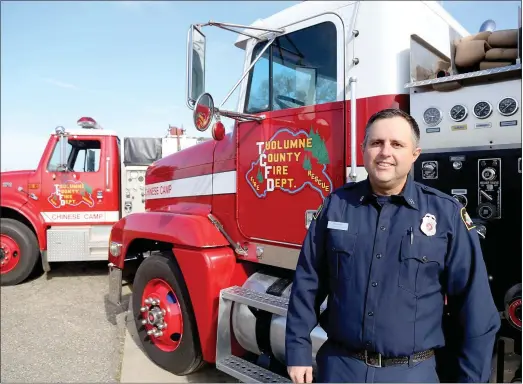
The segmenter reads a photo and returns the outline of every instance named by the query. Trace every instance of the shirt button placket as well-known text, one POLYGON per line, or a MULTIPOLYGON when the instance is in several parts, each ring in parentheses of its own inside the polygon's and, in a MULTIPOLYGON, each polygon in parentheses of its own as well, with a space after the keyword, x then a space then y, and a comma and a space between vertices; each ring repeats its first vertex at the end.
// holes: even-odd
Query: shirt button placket
MULTIPOLYGON (((376 317, 374 311, 379 293, 379 289, 369 289, 367 294, 366 305, 367 309, 364 330, 364 338, 369 341, 375 339, 374 334, 376 317)), ((375 255, 376 259, 381 261, 387 240, 388 234, 387 229, 390 218, 389 217, 387 206, 382 209, 378 223, 378 230, 375 237, 374 249, 377 251, 375 255)), ((369 283, 367 283, 373 287, 378 287, 378 271, 384 267, 382 262, 372 262, 371 267, 369 283)), ((367 343, 367 349, 371 346, 367 343)))

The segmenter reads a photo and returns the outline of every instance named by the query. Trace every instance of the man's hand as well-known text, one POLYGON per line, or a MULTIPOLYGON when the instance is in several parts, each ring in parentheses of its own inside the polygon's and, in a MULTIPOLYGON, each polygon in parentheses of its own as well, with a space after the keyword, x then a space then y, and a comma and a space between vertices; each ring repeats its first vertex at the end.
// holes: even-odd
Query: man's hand
POLYGON ((298 383, 312 383, 313 376, 312 375, 312 368, 310 365, 309 367, 303 366, 291 366, 287 369, 290 377, 293 383, 297 384, 298 383))

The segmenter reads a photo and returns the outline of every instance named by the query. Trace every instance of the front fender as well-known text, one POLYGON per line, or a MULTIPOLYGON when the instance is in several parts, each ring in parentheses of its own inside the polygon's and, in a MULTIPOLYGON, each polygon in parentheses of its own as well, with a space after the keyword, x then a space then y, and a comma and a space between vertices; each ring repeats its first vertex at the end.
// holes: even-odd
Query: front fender
POLYGON ((28 203, 27 200, 16 195, 7 197, 2 196, 1 205, 2 208, 8 208, 17 212, 28 220, 32 226, 36 234, 40 250, 44 250, 47 248, 46 229, 46 225, 38 210, 33 205, 28 203))
POLYGON ((193 248, 210 248, 221 247, 230 245, 228 241, 210 221, 206 216, 192 215, 168 212, 145 212, 132 214, 122 219, 113 226, 111 233, 111 240, 121 242, 122 244, 122 251, 118 259, 109 254, 109 262, 112 262, 117 268, 123 269, 124 259, 130 244, 136 239, 145 239, 169 243, 178 246, 193 248))

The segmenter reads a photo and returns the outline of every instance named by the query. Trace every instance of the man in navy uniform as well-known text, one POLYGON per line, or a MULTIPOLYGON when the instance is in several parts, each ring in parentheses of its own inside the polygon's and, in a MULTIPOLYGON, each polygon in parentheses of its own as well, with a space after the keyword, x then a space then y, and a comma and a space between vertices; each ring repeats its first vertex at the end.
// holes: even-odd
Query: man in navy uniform
POLYGON ((420 153, 418 125, 412 117, 401 110, 387 109, 377 113, 369 119, 362 147, 368 179, 340 187, 324 200, 311 223, 298 260, 288 309, 286 335, 286 364, 293 383, 312 383, 312 350, 310 333, 319 322, 329 336, 316 355, 318 382, 438 382, 434 351, 446 345, 442 325, 445 294, 453 325, 454 344, 458 346, 455 354, 456 382, 488 382, 496 334, 500 326, 500 317, 493 301, 477 232, 465 209, 453 198, 439 191, 413 181, 409 173, 420 153), (327 309, 320 316, 319 307, 328 295, 327 309))

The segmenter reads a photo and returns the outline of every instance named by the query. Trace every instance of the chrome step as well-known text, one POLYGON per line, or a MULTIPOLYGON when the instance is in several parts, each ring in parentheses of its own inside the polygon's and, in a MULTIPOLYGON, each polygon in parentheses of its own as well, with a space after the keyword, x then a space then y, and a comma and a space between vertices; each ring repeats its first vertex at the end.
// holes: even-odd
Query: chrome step
POLYGON ((244 288, 237 286, 233 286, 220 291, 218 321, 218 329, 216 349, 216 368, 234 377, 243 382, 265 382, 269 383, 278 382, 291 382, 286 378, 236 356, 232 355, 231 344, 231 311, 233 302, 243 304, 282 316, 286 316, 288 305, 288 299, 284 297, 278 297, 244 288))
POLYGON ((227 288, 221 291, 222 299, 228 300, 254 307, 268 312, 282 316, 286 316, 288 307, 288 299, 284 297, 279 297, 255 291, 237 286, 232 286, 234 287, 227 288))
POLYGON ((241 381, 241 382, 272 383, 291 382, 291 380, 279 375, 236 356, 231 355, 221 360, 216 362, 216 367, 220 370, 241 381))

